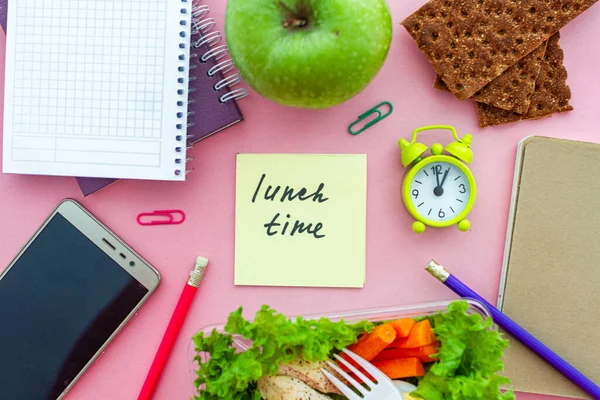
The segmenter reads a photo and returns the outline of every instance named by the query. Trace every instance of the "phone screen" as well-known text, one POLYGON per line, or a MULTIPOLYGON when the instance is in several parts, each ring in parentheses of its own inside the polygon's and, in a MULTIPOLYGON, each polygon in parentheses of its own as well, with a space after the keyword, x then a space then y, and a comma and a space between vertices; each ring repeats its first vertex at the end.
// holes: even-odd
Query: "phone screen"
POLYGON ((12 267, 0 281, 0 398, 4 400, 42 400, 57 399, 65 389, 145 296, 148 290, 57 212, 12 267))

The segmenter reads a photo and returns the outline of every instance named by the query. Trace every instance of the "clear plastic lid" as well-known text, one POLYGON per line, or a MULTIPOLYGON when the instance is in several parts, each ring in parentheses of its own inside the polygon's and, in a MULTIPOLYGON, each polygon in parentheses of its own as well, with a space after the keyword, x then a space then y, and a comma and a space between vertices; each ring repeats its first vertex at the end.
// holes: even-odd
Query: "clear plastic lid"
MULTIPOLYGON (((393 320, 404 318, 411 318, 429 316, 446 311, 449 304, 457 300, 435 302, 412 305, 384 308, 365 309, 326 314, 302 315, 303 319, 314 320, 324 317, 336 322, 342 319, 350 323, 354 323, 365 320, 373 322, 393 320)), ((469 314, 479 314, 485 319, 492 316, 490 312, 485 305, 478 301, 473 299, 464 299, 469 305, 467 312, 469 314)), ((190 342, 189 348, 190 358, 190 372, 194 381, 196 378, 196 372, 198 365, 195 359, 197 354, 195 350, 193 342, 190 342)), ((234 335, 234 340, 233 345, 240 351, 244 351, 251 346, 251 341, 240 336, 234 335)), ((208 336, 213 330, 223 333, 225 324, 218 324, 205 327, 199 330, 208 336)), ((202 362, 207 362, 208 356, 206 353, 201 354, 202 362)), ((297 316, 290 316, 289 319, 295 319, 297 316)))

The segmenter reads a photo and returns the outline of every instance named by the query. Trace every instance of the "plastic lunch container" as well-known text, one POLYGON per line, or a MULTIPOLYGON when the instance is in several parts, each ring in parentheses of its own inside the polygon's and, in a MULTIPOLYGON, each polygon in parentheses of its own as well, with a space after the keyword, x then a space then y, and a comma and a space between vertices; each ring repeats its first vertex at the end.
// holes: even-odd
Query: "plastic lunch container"
MULTIPOLYGON (((451 301, 433 302, 413 305, 384 308, 367 309, 326 314, 306 315, 302 315, 303 318, 310 320, 325 317, 333 321, 343 320, 350 323, 366 320, 373 322, 393 320, 397 319, 430 316, 447 310, 448 305, 456 300, 451 301)), ((469 305, 467 312, 469 314, 480 314, 485 319, 492 316, 488 309, 479 301, 472 299, 464 299, 469 305)), ((197 363, 194 359, 197 354, 194 347, 193 342, 191 342, 189 347, 190 351, 190 370, 194 380, 196 377, 197 363)), ((244 351, 250 347, 251 343, 248 339, 234 335, 234 346, 240 351, 244 351)), ((225 324, 206 326, 200 330, 207 336, 215 329, 219 332, 224 332, 224 328, 225 324)), ((202 362, 206 362, 208 355, 204 353, 201 354, 202 362)), ((293 315, 290 319, 296 319, 293 315)))

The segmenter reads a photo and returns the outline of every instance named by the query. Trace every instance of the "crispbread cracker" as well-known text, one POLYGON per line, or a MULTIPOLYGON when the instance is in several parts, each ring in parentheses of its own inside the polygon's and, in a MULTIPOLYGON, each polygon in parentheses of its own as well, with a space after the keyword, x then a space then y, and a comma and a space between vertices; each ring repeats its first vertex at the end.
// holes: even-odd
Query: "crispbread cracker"
POLYGON ((434 68, 458 99, 463 100, 471 97, 479 90, 540 45, 569 22, 598 1, 592 0, 431 0, 402 23, 419 47, 426 55, 434 68))
MULTIPOLYGON (((546 51, 547 41, 534 50, 472 96, 472 100, 506 110, 514 111, 519 114, 524 114, 528 111, 531 97, 534 92, 542 61, 546 51)), ((450 91, 438 75, 434 87, 448 92, 450 91)))
POLYGON ((550 38, 542 64, 537 82, 535 91, 531 98, 531 104, 529 109, 526 114, 522 115, 509 111, 501 109, 481 103, 477 103, 477 110, 480 126, 483 128, 488 126, 497 125, 529 119, 538 119, 550 116, 557 112, 566 112, 574 109, 569 103, 571 96, 570 87, 566 84, 567 72, 563 64, 564 54, 559 44, 560 33, 557 33, 550 38))
POLYGON ((443 81, 439 75, 436 75, 436 77, 434 83, 434 88, 439 90, 451 93, 447 86, 443 81))

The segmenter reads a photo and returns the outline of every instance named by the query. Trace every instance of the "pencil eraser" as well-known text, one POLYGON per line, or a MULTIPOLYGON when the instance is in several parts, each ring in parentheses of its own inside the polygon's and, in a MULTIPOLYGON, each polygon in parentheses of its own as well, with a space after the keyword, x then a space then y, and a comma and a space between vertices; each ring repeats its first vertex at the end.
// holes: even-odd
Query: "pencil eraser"
POLYGON ((202 267, 206 267, 208 263, 208 259, 205 258, 201 256, 198 256, 196 260, 196 265, 202 267))

